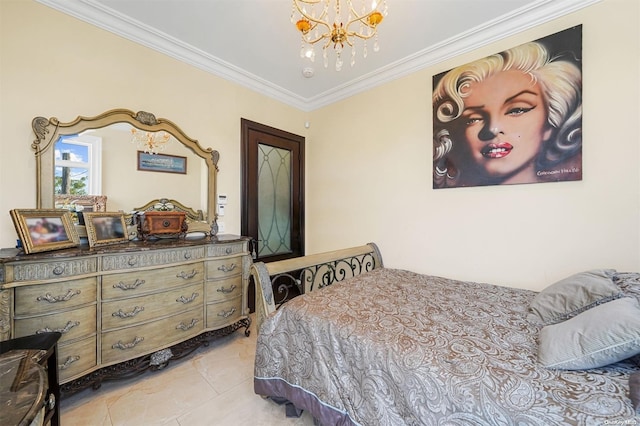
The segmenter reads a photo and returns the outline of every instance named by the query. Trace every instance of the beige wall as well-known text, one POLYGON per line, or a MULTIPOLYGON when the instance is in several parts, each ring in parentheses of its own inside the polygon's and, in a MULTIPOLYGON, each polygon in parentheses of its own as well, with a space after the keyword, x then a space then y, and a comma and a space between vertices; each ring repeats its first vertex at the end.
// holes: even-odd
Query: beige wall
MULTIPOLYGON (((158 118, 167 118, 179 125, 190 137, 198 139, 203 147, 211 147, 221 152, 218 192, 227 194, 229 199, 224 220, 226 230, 231 233, 240 233, 240 121, 241 117, 305 136, 304 122, 309 119, 307 114, 112 34, 33 1, 21 0, 0 0, 0 9, 0 182, 0 247, 15 246, 16 234, 8 212, 14 208, 35 208, 35 162, 31 144, 35 137, 31 129, 31 121, 35 116, 56 117, 62 121, 71 121, 79 115, 93 116, 114 108, 153 112, 158 118)), ((179 186, 180 178, 171 189, 159 176, 158 185, 167 187, 167 197, 185 190, 179 186)), ((136 205, 140 205, 162 194, 162 189, 149 194, 136 205)), ((122 165, 130 164, 132 152, 123 152, 122 165)), ((127 197, 112 196, 125 204, 127 197)))
POLYGON ((185 174, 139 171, 137 162, 139 148, 136 144, 131 142, 130 126, 122 126, 118 125, 100 129, 90 134, 94 136, 99 136, 103 138, 102 149, 102 194, 108 194, 107 206, 110 211, 120 210, 129 212, 153 199, 164 198, 174 199, 196 210, 200 209, 206 213, 207 207, 206 200, 202 194, 203 186, 207 186, 207 179, 205 162, 188 148, 171 138, 169 142, 162 152, 164 154, 185 157, 187 169, 185 174))
POLYGON ((639 8, 636 0, 606 0, 590 8, 492 45, 314 112, 307 151, 309 160, 308 179, 307 229, 308 253, 373 241, 380 245, 386 265, 457 278, 539 289, 568 274, 590 268, 609 267, 621 270, 640 270, 640 161, 639 8), (432 75, 510 47, 554 33, 577 24, 583 24, 584 73, 584 110, 583 181, 573 182, 432 190, 431 174, 431 79, 432 75))
POLYGON ((574 14, 311 113, 298 111, 33 2, 1 1, 0 134, 0 246, 13 246, 16 237, 7 210, 35 206, 35 172, 30 143, 33 138, 29 122, 36 115, 70 120, 79 114, 94 115, 115 107, 149 111, 177 122, 189 135, 221 151, 219 190, 228 194, 230 201, 224 221, 229 232, 240 232, 240 118, 243 117, 307 137, 307 193, 306 220, 307 254, 372 241, 378 242, 387 266, 465 279, 538 289, 567 274, 597 266, 640 271, 640 142, 639 36, 640 10, 636 0, 607 0, 574 14), (583 24, 584 72, 584 180, 579 182, 431 190, 431 75, 520 43, 547 35, 577 24, 583 24), (303 129, 305 120, 312 122, 310 130, 303 129))

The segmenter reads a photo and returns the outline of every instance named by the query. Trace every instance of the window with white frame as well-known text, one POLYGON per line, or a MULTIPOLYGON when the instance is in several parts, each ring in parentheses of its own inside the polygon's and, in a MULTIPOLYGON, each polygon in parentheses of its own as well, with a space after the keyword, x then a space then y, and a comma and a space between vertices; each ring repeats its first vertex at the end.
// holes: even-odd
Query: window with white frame
POLYGON ((55 145, 55 194, 83 195, 101 195, 101 151, 102 138, 85 134, 60 137, 55 145))

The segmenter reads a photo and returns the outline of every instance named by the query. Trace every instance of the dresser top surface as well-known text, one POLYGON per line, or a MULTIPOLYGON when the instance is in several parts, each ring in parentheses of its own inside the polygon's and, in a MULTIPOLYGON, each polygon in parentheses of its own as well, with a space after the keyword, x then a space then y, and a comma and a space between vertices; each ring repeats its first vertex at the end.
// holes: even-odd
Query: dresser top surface
POLYGON ((10 248, 6 248, 0 249, 0 266, 5 263, 20 261, 52 260, 58 258, 66 258, 81 257, 93 255, 115 254, 122 253, 148 251, 162 249, 174 249, 231 243, 237 243, 249 241, 249 237, 227 234, 223 234, 212 237, 203 237, 195 239, 185 238, 162 238, 154 240, 140 241, 131 241, 123 243, 102 246, 91 248, 87 245, 83 245, 73 248, 29 254, 25 254, 22 249, 10 248))

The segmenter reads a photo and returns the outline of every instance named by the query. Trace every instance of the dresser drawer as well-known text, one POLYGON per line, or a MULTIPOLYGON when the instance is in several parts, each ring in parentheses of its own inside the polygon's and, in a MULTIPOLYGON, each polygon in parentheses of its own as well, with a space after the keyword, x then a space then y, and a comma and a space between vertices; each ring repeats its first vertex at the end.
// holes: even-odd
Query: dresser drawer
POLYGON ((97 359, 96 354, 96 336, 95 335, 86 339, 66 345, 64 344, 58 346, 58 359, 59 379, 61 383, 80 375, 96 366, 97 359))
POLYGON ((13 281, 17 282, 32 281, 48 280, 64 278, 72 278, 79 275, 92 274, 96 273, 97 269, 97 259, 94 257, 82 257, 84 258, 69 259, 61 261, 33 262, 18 262, 12 264, 13 277, 13 281))
POLYGON ((117 274, 105 275, 102 278, 102 296, 103 300, 127 297, 134 297, 138 295, 146 294, 176 286, 192 283, 202 282, 204 277, 204 268, 202 262, 195 263, 152 270, 129 272, 117 274))
POLYGON ((62 282, 21 287, 15 288, 15 313, 16 317, 62 311, 83 305, 96 302, 97 288, 97 281, 95 277, 62 282))
POLYGON ((122 327, 153 320, 153 319, 182 312, 197 305, 202 306, 204 296, 202 283, 198 283, 189 286, 177 288, 169 291, 131 298, 116 300, 102 303, 102 329, 106 331, 110 329, 122 327))
POLYGON ((205 247, 189 247, 185 248, 179 248, 163 250, 153 250, 131 253, 125 253, 102 256, 102 271, 112 271, 123 270, 154 266, 161 266, 173 263, 178 263, 203 259, 205 252, 205 247))
POLYGON ((109 364, 122 361, 150 353, 199 334, 203 329, 203 310, 201 306, 197 308, 171 317, 145 324, 102 333, 102 364, 109 364))
POLYGON ((218 302, 233 299, 242 295, 242 277, 238 275, 234 277, 222 280, 212 281, 206 283, 206 302, 218 302))
POLYGON ((47 315, 20 319, 15 319, 15 331, 16 337, 55 331, 62 333, 59 344, 69 341, 79 339, 96 333, 96 304, 92 305, 70 311, 47 315))
POLYGON ((206 323, 207 328, 214 328, 235 322, 243 314, 242 309, 242 297, 238 297, 238 298, 224 302, 209 304, 206 307, 207 325, 206 323))
POLYGON ((214 257, 227 256, 235 254, 242 254, 248 252, 247 246, 247 242, 241 241, 240 242, 226 243, 220 243, 212 244, 207 246, 207 255, 210 257, 214 257))
POLYGON ((230 277, 242 274, 242 259, 241 255, 236 257, 228 258, 224 259, 210 260, 206 262, 206 275, 207 279, 214 279, 230 277))

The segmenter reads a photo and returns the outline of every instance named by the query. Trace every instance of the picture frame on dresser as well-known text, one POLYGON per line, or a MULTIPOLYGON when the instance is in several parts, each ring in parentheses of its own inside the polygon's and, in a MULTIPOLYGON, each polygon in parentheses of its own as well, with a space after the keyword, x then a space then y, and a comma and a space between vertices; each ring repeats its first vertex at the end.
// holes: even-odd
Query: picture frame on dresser
POLYGON ((125 218, 123 212, 88 212, 83 213, 89 246, 94 247, 107 245, 124 243, 129 241, 125 218))
POLYGON ((26 254, 64 249, 79 246, 79 238, 70 213, 67 209, 11 209, 10 214, 23 249, 26 254))
POLYGON ((55 206, 58 208, 64 208, 69 210, 73 209, 85 212, 105 212, 106 210, 107 196, 101 195, 79 195, 59 194, 55 194, 55 206), (81 205, 81 209, 77 207, 81 205))

